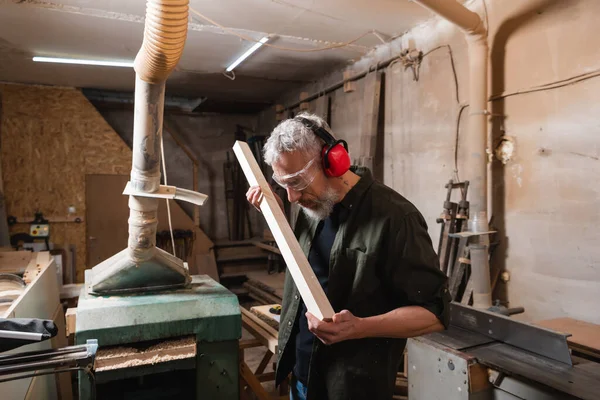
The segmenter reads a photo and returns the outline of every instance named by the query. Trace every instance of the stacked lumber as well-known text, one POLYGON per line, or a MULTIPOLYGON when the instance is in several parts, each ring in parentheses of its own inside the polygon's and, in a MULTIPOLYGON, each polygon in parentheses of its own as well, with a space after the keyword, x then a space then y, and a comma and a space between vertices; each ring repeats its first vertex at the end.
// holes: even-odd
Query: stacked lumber
POLYGON ((247 289, 249 297, 263 305, 274 304, 282 304, 282 299, 277 293, 275 289, 267 285, 260 281, 253 279, 248 279, 242 286, 247 289))

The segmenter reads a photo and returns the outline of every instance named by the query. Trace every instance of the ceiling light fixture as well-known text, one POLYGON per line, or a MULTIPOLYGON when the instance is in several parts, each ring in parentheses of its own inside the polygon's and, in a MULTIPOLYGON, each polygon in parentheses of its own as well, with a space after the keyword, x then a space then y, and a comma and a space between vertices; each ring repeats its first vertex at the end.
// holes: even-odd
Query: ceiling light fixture
POLYGON ((50 57, 33 57, 34 62, 60 63, 69 64, 87 65, 102 66, 125 67, 133 67, 134 63, 132 62, 106 61, 97 60, 81 59, 60 58, 50 57))
POLYGON ((234 69, 247 58, 260 48, 261 46, 269 40, 269 36, 265 36, 256 43, 243 54, 226 69, 226 72, 230 72, 234 69))

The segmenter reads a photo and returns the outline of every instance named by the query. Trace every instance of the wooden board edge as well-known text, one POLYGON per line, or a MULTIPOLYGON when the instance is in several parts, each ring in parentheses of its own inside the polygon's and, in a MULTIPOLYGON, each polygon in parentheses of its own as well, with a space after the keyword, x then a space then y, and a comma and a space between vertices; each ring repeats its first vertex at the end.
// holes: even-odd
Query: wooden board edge
POLYGON ((321 320, 328 320, 332 318, 334 311, 299 244, 291 228, 278 204, 247 143, 240 141, 236 141, 233 147, 235 155, 248 181, 251 186, 260 186, 263 196, 260 207, 290 272, 309 311, 321 320))

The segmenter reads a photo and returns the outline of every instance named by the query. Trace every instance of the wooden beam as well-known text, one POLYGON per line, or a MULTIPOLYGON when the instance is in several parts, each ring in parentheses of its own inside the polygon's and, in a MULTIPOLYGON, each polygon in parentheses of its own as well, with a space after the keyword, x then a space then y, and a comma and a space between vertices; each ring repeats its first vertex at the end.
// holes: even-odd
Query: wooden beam
POLYGON ((250 308, 250 312, 257 316, 260 319, 270 326, 279 331, 279 325, 280 315, 277 315, 270 312, 273 307, 280 306, 279 302, 274 304, 264 305, 258 306, 254 306, 250 308))
POLYGON ((344 79, 343 89, 345 93, 350 92, 352 92, 356 90, 356 81, 351 81, 349 80, 352 75, 352 71, 344 71, 343 74, 343 81, 344 79))
POLYGON ((246 317, 253 321, 253 322, 259 326, 264 330, 271 336, 275 338, 279 337, 278 336, 278 330, 274 328, 261 319, 256 315, 242 307, 240 307, 241 313, 246 317))
POLYGON ((261 374, 263 374, 271 359, 273 355, 273 353, 268 350, 267 350, 264 355, 254 374, 257 376, 261 374))
POLYGON ((245 329, 252 334, 266 347, 273 353, 276 354, 278 349, 278 336, 273 336, 267 331, 263 328, 264 324, 259 325, 253 320, 242 313, 242 324, 245 329))
POLYGON ((242 350, 246 349, 251 348, 259 347, 263 345, 262 342, 257 339, 248 339, 246 340, 240 340, 239 343, 239 349, 242 350))
POLYGON ((247 384, 258 399, 259 400, 271 400, 271 397, 268 393, 264 388, 261 383, 243 360, 240 364, 240 375, 247 384))
POLYGON ((267 292, 258 287, 254 286, 248 282, 244 282, 242 286, 248 290, 250 294, 257 296, 259 301, 263 300, 265 305, 270 304, 277 304, 281 303, 281 299, 277 296, 267 292))
POLYGON ((334 311, 294 234, 275 198, 264 176, 247 143, 237 140, 233 149, 250 186, 260 186, 263 196, 261 201, 260 208, 266 220, 298 289, 308 310, 320 320, 329 320, 334 315, 334 311))
POLYGON ((68 308, 66 311, 65 315, 66 323, 66 336, 68 337, 75 334, 76 320, 76 315, 77 309, 75 308, 68 308))
POLYGON ((361 148, 360 165, 364 166, 373 171, 374 159, 376 151, 377 138, 379 115, 382 72, 376 71, 365 77, 365 85, 363 99, 363 108, 366 112, 364 114, 361 128, 361 148))
POLYGON ((277 247, 266 244, 259 241, 252 241, 252 242, 255 246, 274 253, 277 254, 281 255, 281 253, 279 249, 277 247))

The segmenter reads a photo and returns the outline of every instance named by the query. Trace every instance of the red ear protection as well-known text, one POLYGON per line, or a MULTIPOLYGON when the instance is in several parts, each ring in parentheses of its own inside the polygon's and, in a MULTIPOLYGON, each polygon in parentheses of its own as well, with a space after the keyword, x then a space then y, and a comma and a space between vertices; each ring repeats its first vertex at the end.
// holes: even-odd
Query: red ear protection
POLYGON ((339 177, 349 170, 351 162, 346 141, 342 140, 336 140, 328 131, 321 127, 319 127, 312 121, 306 118, 297 117, 296 120, 302 123, 324 141, 326 142, 322 149, 322 166, 327 177, 339 177))

